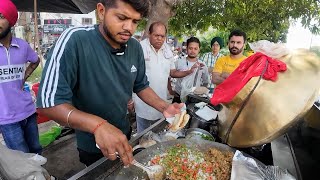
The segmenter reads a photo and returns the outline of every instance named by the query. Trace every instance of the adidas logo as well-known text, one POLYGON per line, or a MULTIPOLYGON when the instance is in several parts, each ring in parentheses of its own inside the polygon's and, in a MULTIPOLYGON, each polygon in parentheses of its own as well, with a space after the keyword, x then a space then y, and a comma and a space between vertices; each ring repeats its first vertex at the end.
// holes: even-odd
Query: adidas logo
POLYGON ((133 65, 132 64, 131 71, 132 72, 136 72, 137 70, 137 68, 133 65))

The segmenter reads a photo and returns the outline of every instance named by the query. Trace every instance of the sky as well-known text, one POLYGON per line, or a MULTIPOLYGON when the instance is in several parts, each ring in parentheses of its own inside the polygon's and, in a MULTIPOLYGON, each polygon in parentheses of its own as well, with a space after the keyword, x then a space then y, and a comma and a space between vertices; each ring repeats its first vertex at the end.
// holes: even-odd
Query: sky
POLYGON ((320 46, 320 36, 318 35, 312 35, 312 34, 309 30, 302 27, 301 23, 296 22, 296 23, 291 25, 287 36, 287 47, 291 49, 304 48, 309 49, 311 45, 312 46, 320 46))

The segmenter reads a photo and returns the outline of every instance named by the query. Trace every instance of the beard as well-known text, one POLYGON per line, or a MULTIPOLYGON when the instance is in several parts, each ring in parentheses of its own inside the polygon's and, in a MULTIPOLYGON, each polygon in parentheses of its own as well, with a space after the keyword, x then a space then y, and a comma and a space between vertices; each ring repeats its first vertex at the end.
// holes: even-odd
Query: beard
MULTIPOLYGON (((116 39, 109 30, 107 26, 104 24, 103 27, 103 29, 107 37, 111 40, 115 42, 121 46, 121 45, 125 45, 127 41, 126 42, 122 42, 117 40, 116 39)), ((131 33, 129 32, 122 32, 125 33, 130 33, 131 36, 131 33)))
POLYGON ((11 31, 11 27, 9 27, 6 29, 1 33, 0 34, 0 40, 6 38, 4 37, 8 37, 7 36, 11 31))
POLYGON ((188 57, 192 58, 196 58, 198 56, 196 55, 189 55, 188 53, 188 57))
POLYGON ((233 48, 229 48, 229 52, 233 55, 237 55, 241 53, 243 49, 243 47, 239 49, 235 47, 231 47, 233 48), (234 52, 234 50, 235 50, 235 51, 234 52))

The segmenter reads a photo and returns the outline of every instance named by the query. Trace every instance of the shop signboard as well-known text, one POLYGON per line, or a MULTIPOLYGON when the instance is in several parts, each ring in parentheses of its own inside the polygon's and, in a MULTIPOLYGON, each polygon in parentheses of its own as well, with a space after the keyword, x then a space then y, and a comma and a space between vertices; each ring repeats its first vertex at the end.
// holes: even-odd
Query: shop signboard
POLYGON ((44 33, 53 34, 63 34, 61 33, 67 29, 67 28, 72 27, 73 27, 73 25, 59 24, 45 24, 43 27, 43 31, 44 33))

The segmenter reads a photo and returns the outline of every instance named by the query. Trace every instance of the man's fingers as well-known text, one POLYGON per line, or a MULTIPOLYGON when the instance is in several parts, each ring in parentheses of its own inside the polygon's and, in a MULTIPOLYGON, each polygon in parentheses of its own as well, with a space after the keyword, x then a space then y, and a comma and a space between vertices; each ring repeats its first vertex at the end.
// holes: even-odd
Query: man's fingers
POLYGON ((168 107, 163 113, 163 115, 167 118, 172 117, 176 114, 180 113, 181 111, 181 109, 184 105, 184 103, 179 103, 181 104, 175 103, 174 103, 168 107))
POLYGON ((118 153, 116 149, 112 147, 108 148, 106 151, 102 151, 105 157, 109 158, 107 159, 113 160, 117 159, 117 155, 118 153))
POLYGON ((120 157, 122 161, 125 166, 129 165, 133 160, 132 147, 126 142, 124 142, 122 143, 117 146, 117 150, 120 157))
POLYGON ((126 153, 128 158, 128 162, 131 163, 133 160, 133 150, 131 146, 130 147, 129 143, 125 143, 127 144, 124 144, 124 149, 126 153))
POLYGON ((184 103, 179 103, 179 104, 177 103, 173 103, 174 108, 180 110, 184 105, 184 103))

